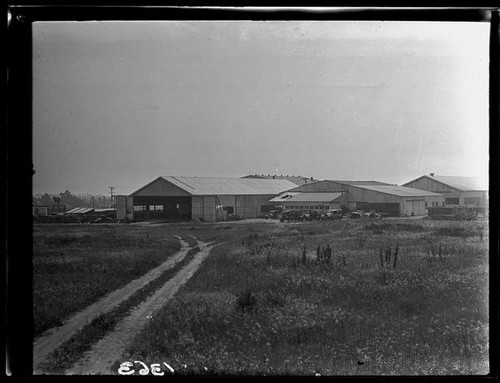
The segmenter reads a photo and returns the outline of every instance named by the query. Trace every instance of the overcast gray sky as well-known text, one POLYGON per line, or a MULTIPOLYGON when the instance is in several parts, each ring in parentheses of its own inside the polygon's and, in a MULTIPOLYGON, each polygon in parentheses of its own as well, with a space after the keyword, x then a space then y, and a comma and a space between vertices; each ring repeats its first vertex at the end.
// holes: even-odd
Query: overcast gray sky
POLYGON ((33 180, 33 193, 71 191, 77 193, 108 194, 108 186, 116 186, 115 193, 127 194, 161 175, 212 176, 243 176, 250 173, 311 176, 322 179, 365 179, 402 183, 426 173, 487 177, 488 153, 488 107, 489 23, 356 22, 38 22, 33 25, 33 156, 36 173, 33 180))

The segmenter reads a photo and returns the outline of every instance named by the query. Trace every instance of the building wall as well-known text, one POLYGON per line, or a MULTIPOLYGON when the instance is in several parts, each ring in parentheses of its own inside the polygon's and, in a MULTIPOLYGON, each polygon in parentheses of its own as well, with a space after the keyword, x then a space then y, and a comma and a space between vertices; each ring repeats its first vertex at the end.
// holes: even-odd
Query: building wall
POLYGON ((32 208, 33 216, 48 216, 49 212, 49 210, 48 206, 33 206, 32 208))
POLYGON ((135 196, 133 209, 135 219, 143 219, 147 220, 152 219, 185 220, 191 220, 191 196, 135 196))
POLYGON ((228 216, 227 210, 218 210, 219 216, 216 211, 216 206, 221 204, 222 208, 232 208, 232 214, 237 215, 243 219, 256 218, 264 215, 266 208, 271 208, 273 204, 268 201, 277 195, 222 195, 220 196, 192 196, 192 219, 198 219, 202 218, 206 221, 215 221, 222 217, 228 216))
POLYGON ((120 195, 116 195, 115 197, 116 217, 118 219, 124 219, 127 215, 127 196, 120 195))
POLYGON ((401 197, 393 195, 382 193, 376 191, 365 189, 357 188, 349 185, 348 197, 349 201, 354 202, 382 203, 401 203, 401 197))
POLYGON ((427 177, 420 178, 405 184, 402 186, 424 190, 439 193, 445 193, 456 192, 456 189, 450 187, 442 183, 427 177))
POLYGON ((418 216, 427 215, 426 202, 425 198, 418 198, 406 198, 401 200, 400 207, 400 214, 404 216, 418 216))
POLYGON ((265 215, 265 211, 270 209, 273 204, 269 200, 277 196, 275 195, 243 195, 241 196, 235 196, 235 214, 239 216, 244 219, 255 218, 265 215))
POLYGON ((460 194, 460 204, 467 207, 478 207, 483 208, 488 206, 488 193, 485 191, 465 191, 460 194))

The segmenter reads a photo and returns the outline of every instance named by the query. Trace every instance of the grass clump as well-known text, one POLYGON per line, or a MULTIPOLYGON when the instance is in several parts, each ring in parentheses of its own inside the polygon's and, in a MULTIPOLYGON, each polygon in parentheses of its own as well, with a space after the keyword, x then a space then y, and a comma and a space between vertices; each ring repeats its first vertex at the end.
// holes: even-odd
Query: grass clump
POLYGON ((460 237, 465 238, 474 236, 477 234, 475 231, 471 230, 468 228, 460 226, 444 226, 446 227, 441 227, 437 229, 434 233, 435 235, 451 237, 460 237))

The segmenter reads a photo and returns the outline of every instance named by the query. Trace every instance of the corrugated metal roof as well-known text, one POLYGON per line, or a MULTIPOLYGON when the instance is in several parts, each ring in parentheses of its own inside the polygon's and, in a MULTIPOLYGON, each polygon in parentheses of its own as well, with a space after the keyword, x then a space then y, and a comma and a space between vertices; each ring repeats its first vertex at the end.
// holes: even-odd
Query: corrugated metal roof
POLYGON ((488 190, 487 182, 482 181, 479 177, 446 176, 435 175, 433 176, 427 176, 428 178, 433 179, 437 181, 457 189, 464 191, 473 191, 473 190, 477 191, 488 190))
POLYGON ((435 193, 431 192, 407 187, 394 185, 364 185, 356 184, 351 186, 355 187, 393 195, 403 197, 414 197, 435 196, 437 197, 442 195, 435 193))
POLYGON ((90 212, 94 210, 93 208, 85 208, 79 207, 81 208, 74 208, 66 212, 66 214, 84 214, 90 212))
POLYGON ((287 202, 331 202, 336 199, 342 195, 342 193, 325 193, 319 192, 317 193, 299 193, 291 197, 287 202))
POLYGON ((390 184, 377 181, 362 181, 364 180, 359 181, 341 180, 329 180, 335 182, 342 184, 351 185, 390 185, 390 184))
POLYGON ((253 174, 242 177, 242 178, 246 178, 267 179, 284 179, 289 181, 293 183, 298 186, 304 185, 306 184, 318 182, 319 180, 309 177, 294 176, 272 175, 257 175, 259 174, 251 175, 253 174))
POLYGON ((280 179, 233 178, 215 177, 194 177, 172 176, 162 176, 162 178, 193 195, 267 195, 278 194, 297 186, 288 180, 280 179))
POLYGON ((76 212, 78 214, 83 214, 88 213, 94 211, 94 209, 92 208, 82 208, 81 210, 76 212))

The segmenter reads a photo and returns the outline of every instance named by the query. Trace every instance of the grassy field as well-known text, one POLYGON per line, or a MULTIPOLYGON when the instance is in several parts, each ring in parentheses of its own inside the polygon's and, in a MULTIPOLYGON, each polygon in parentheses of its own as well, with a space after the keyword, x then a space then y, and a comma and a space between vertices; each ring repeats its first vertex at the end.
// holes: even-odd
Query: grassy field
MULTIPOLYGON (((350 220, 316 223, 280 224, 272 226, 232 224, 213 226, 207 236, 217 236, 226 243, 213 249, 210 256, 195 275, 179 292, 173 302, 156 315, 142 333, 136 337, 124 360, 140 360, 146 363, 167 362, 180 374, 361 375, 384 374, 488 374, 488 240, 483 223, 393 219, 380 221, 350 220), (317 261, 315 248, 332 246, 332 257, 329 263, 317 261), (306 249, 305 262, 302 255, 304 245, 306 249)), ((203 233, 203 226, 195 229, 203 233)))
POLYGON ((35 338, 47 329, 61 324, 63 319, 94 302, 99 298, 138 277, 165 261, 168 257, 180 249, 180 242, 170 233, 163 233, 159 230, 146 230, 142 227, 122 226, 38 225, 34 227, 33 284, 34 326, 35 338))
MULTIPOLYGON (((87 225, 57 224, 35 225, 33 231, 33 296, 34 334, 35 338, 50 328, 61 325, 64 319, 84 308, 110 292, 141 276, 151 269, 159 265, 181 248, 176 235, 180 235, 191 246, 196 246, 197 242, 192 236, 205 241, 223 241, 232 236, 235 230, 229 231, 225 225, 203 225, 191 223, 181 223, 174 225, 155 226, 115 225, 87 225)), ((239 230, 246 230, 240 225, 239 230)))
MULTIPOLYGON (((382 221, 352 220, 312 223, 256 223, 184 224, 153 226, 115 225, 35 225, 34 230, 33 284, 35 335, 39 334, 113 290, 138 277, 164 261, 181 247, 174 235, 180 235, 191 245, 196 245, 195 237, 206 242, 215 241, 221 244, 214 248, 199 270, 178 293, 172 303, 159 312, 131 345, 125 360, 140 360, 148 364, 166 362, 180 374, 359 375, 386 374, 486 374, 488 370, 488 238, 482 222, 456 222, 403 219, 387 219, 382 221), (316 260, 316 247, 332 246, 332 257, 328 263, 316 260)), ((98 327, 89 339, 103 332, 98 327)))

